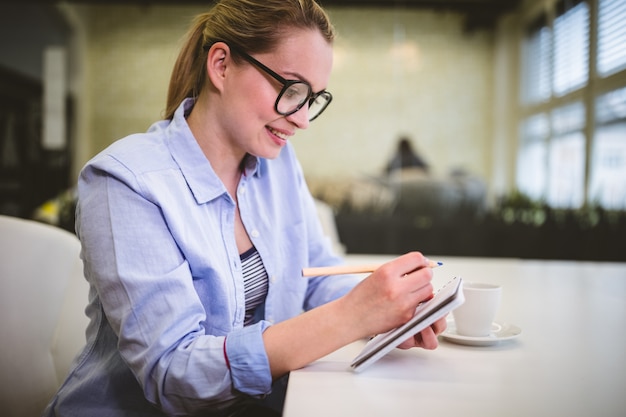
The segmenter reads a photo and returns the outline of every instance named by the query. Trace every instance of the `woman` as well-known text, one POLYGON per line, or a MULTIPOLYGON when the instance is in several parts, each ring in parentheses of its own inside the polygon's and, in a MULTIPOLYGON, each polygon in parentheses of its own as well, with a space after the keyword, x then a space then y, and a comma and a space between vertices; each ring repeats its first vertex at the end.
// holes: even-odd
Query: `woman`
MULTIPOLYGON (((301 278, 302 267, 340 264, 323 235, 315 208, 289 140, 298 129, 303 129, 327 107, 332 97, 325 89, 331 71, 333 30, 324 11, 312 0, 223 0, 195 20, 172 73, 165 119, 153 125, 147 132, 122 139, 91 160, 81 172, 78 188, 77 231, 82 243, 86 277, 91 284, 87 346, 47 410, 49 416, 259 415, 261 399, 278 390, 281 377, 355 340, 396 327, 410 318, 417 304, 432 295, 432 273, 421 253, 410 253, 386 264, 358 285, 355 276, 301 278)), ((400 346, 434 348, 446 322, 442 320, 400 346)))

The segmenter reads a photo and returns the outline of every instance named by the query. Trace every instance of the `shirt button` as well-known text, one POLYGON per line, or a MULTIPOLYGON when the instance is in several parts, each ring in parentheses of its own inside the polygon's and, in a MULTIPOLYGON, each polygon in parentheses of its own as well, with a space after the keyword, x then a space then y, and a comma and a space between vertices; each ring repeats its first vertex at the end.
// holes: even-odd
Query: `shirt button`
POLYGON ((244 195, 246 191, 245 187, 243 186, 241 186, 239 190, 239 194, 242 195, 244 195))
POLYGON ((254 239, 255 238, 259 237, 260 233, 259 234, 258 230, 254 229, 251 233, 251 235, 254 239))
POLYGON ((276 276, 271 276, 270 279, 270 281, 272 284, 276 282, 276 276))

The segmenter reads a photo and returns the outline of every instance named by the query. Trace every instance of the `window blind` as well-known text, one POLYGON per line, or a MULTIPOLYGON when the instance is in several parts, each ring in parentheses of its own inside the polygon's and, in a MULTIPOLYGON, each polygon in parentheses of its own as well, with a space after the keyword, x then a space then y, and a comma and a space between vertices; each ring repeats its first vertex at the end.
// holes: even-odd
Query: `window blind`
POLYGON ((546 26, 545 17, 540 17, 529 29, 523 43, 523 55, 522 60, 524 67, 522 71, 522 99, 525 104, 536 104, 549 99, 551 94, 550 77, 550 63, 552 36, 550 28, 546 26))
POLYGON ((553 83, 555 95, 560 96, 586 85, 588 78, 589 52, 589 7, 587 3, 583 2, 573 5, 571 1, 562 1, 559 13, 554 22, 554 62, 553 83))
POLYGON ((598 75, 605 76, 626 68, 626 1, 622 0, 599 0, 598 7, 598 41, 597 64, 598 75))

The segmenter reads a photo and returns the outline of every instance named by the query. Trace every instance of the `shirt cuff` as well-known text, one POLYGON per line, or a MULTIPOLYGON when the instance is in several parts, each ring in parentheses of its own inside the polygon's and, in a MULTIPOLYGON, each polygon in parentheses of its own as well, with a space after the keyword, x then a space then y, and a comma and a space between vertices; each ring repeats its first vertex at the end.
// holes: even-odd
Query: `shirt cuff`
POLYGON ((229 333, 225 342, 225 351, 230 367, 231 376, 234 388, 242 393, 250 395, 264 395, 271 392, 272 380, 269 364, 263 341, 262 334, 265 329, 271 325, 266 321, 260 321, 260 322, 229 333))

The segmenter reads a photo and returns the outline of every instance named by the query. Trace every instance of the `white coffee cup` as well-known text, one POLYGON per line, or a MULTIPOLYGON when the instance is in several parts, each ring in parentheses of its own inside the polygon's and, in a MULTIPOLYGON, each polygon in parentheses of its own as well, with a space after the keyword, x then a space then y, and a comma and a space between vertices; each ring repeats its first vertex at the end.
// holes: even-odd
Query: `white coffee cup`
POLYGON ((487 283, 468 282, 464 282, 463 287, 464 303, 452 312, 457 334, 464 336, 475 337, 482 337, 490 335, 493 323, 500 305, 502 289, 501 286, 487 283))

